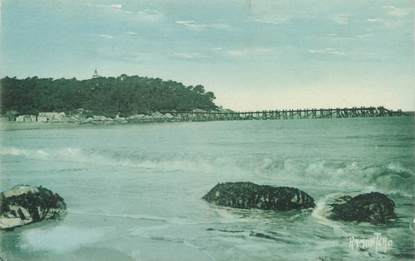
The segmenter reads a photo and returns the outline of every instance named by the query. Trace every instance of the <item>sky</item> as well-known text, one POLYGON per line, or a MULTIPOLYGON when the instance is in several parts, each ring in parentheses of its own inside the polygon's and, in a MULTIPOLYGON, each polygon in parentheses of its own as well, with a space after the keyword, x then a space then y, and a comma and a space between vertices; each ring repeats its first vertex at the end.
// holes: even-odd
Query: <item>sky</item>
POLYGON ((216 103, 226 108, 243 111, 252 110, 298 108, 321 108, 355 106, 383 106, 394 109, 415 110, 414 29, 414 2, 410 0, 262 0, 94 0, 1 0, 0 48, 0 76, 24 78, 34 76, 42 77, 87 79, 91 77, 95 67, 101 76, 117 76, 121 74, 155 77, 180 81, 187 85, 201 84, 217 95, 216 103))

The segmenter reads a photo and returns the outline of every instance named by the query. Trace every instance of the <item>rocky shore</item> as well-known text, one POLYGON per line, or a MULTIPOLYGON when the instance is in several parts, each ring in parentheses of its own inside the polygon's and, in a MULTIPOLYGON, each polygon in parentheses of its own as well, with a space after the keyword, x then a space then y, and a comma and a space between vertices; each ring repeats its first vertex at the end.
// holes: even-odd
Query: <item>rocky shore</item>
MULTIPOLYGON (((166 112, 162 113, 157 111, 144 114, 135 114, 123 117, 118 114, 112 117, 101 115, 96 115, 89 111, 81 109, 79 109, 69 113, 61 112, 41 112, 37 114, 11 115, 7 118, 9 122, 22 123, 55 123, 53 124, 62 123, 89 124, 120 124, 135 123, 158 122, 176 122, 183 121, 182 114, 174 112, 166 112)), ((188 120, 192 120, 192 113, 202 113, 207 111, 196 109, 189 113, 188 120)), ((225 109, 220 112, 228 112, 230 111, 225 109)))

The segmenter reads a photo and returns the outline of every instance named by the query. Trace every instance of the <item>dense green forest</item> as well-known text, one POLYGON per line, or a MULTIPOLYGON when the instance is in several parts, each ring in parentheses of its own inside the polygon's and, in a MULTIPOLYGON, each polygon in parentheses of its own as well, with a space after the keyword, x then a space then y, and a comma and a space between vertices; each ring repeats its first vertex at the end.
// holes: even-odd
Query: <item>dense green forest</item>
POLYGON ((40 112, 69 112, 79 108, 85 109, 97 114, 112 116, 118 113, 124 116, 140 113, 147 113, 157 111, 188 111, 199 109, 211 111, 218 109, 214 103, 215 95, 211 92, 206 92, 202 85, 186 86, 179 82, 167 81, 157 78, 122 75, 118 77, 98 77, 86 80, 41 78, 35 77, 20 79, 6 77, 1 80, 1 113, 4 114, 11 111, 15 111, 19 114, 36 114, 40 112))

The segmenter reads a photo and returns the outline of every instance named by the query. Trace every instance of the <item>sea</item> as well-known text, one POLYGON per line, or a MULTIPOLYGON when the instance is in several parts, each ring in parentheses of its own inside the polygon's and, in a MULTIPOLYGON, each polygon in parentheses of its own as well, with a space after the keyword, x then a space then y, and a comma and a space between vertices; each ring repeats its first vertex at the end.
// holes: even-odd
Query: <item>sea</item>
POLYGON ((0 190, 4 191, 18 184, 43 186, 60 194, 67 204, 67 214, 58 220, 49 220, 6 231, 0 231, 0 260, 117 260, 170 261, 241 260, 415 260, 414 234, 415 122, 413 117, 378 118, 195 122, 157 123, 117 125, 75 125, 31 124, 16 128, 2 127, 0 131, 1 142, 0 155, 0 190), (201 199, 217 182, 250 181, 259 184, 296 187, 306 192, 316 200, 316 208, 283 212, 249 209, 237 209, 215 206, 201 199), (324 214, 327 209, 327 199, 340 195, 365 193, 374 191, 384 193, 396 203, 397 219, 382 225, 328 220, 324 214))

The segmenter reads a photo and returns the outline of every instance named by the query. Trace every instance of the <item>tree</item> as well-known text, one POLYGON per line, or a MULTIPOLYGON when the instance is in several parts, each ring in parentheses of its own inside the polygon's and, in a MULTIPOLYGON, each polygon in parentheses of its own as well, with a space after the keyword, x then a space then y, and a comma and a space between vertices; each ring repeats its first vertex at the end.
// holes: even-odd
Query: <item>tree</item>
POLYGON ((186 86, 179 82, 171 81, 164 81, 159 78, 153 78, 134 76, 128 76, 123 74, 117 77, 102 77, 85 80, 79 80, 75 78, 65 79, 40 78, 36 77, 21 79, 6 77, 0 80, 1 102, 1 113, 5 114, 9 111, 14 111, 18 114, 35 114, 46 111, 69 112, 81 108, 88 110, 95 114, 113 116, 119 113, 126 116, 137 113, 147 113, 155 111, 191 111, 197 108, 208 110, 217 110, 217 106, 214 104, 215 96, 212 92, 205 92, 203 85, 186 86))

